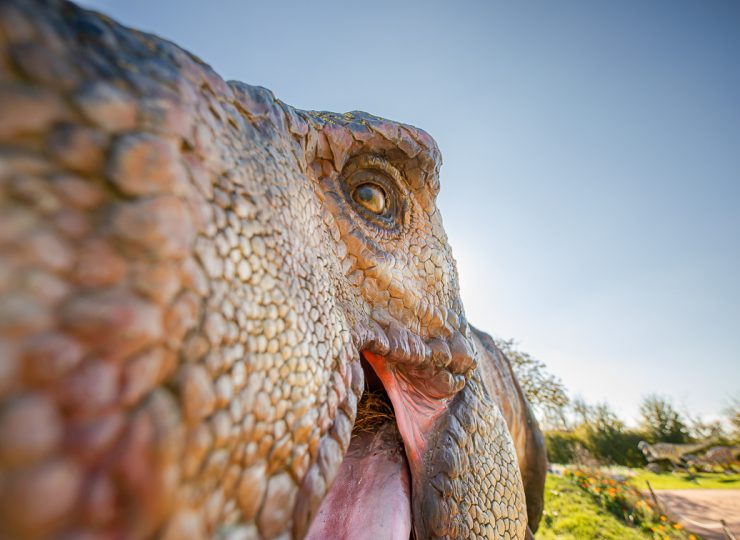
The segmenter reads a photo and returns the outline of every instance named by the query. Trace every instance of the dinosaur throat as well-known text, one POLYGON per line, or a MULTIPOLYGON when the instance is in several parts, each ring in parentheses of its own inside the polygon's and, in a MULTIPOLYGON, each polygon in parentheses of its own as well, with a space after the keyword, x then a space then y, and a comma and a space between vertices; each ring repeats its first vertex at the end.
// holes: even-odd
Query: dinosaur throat
POLYGON ((413 384, 385 357, 367 351, 362 353, 362 362, 365 373, 365 389, 359 404, 351 442, 334 483, 321 504, 307 536, 311 540, 327 538, 378 539, 407 540, 412 537, 414 524, 412 496, 415 482, 421 475, 425 451, 429 445, 435 422, 446 411, 448 398, 430 398, 413 384))

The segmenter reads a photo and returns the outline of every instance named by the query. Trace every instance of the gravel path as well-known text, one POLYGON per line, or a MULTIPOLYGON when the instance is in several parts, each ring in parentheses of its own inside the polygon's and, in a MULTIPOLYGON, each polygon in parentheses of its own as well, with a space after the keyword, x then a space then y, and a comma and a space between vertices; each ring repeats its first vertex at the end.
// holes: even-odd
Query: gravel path
POLYGON ((655 490, 656 495, 666 511, 681 522, 686 529, 699 535, 708 540, 723 540, 727 538, 723 532, 720 520, 724 519, 734 535, 740 540, 740 490, 717 490, 689 489, 687 490, 655 490))

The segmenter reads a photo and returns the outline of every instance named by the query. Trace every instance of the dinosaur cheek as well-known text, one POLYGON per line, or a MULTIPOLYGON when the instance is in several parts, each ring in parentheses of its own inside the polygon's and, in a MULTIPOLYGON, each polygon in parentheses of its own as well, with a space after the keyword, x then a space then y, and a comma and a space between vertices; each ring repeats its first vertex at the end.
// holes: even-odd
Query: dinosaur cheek
POLYGON ((371 277, 365 277, 362 282, 361 291, 362 297, 373 306, 382 306, 387 305, 390 299, 390 296, 387 290, 380 287, 379 281, 375 278, 371 277))

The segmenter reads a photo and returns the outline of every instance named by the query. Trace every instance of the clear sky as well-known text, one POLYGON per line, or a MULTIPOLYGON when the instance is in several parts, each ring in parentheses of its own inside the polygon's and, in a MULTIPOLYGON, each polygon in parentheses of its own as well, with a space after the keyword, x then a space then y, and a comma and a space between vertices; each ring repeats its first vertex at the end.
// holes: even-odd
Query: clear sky
POLYGON ((641 394, 656 392, 672 396, 678 405, 696 414, 717 415, 732 396, 740 396, 740 3, 734 0, 477 2, 424 0, 419 2, 281 1, 88 0, 83 2, 128 24, 172 40, 203 58, 224 77, 269 87, 281 100, 300 108, 338 111, 363 110, 424 128, 436 138, 443 153, 441 208, 461 274, 462 293, 470 321, 494 335, 518 339, 521 348, 541 359, 576 393, 591 401, 609 401, 626 420, 634 419, 641 394))

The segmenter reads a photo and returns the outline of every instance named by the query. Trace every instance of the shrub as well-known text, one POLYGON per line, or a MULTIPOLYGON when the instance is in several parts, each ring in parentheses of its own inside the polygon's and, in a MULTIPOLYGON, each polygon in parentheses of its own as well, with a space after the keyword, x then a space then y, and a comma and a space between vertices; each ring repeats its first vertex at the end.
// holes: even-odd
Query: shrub
POLYGON ((601 464, 613 464, 631 467, 643 467, 646 459, 636 446, 644 438, 643 434, 631 430, 617 429, 613 426, 593 423, 574 431, 551 431, 545 433, 545 438, 548 456, 548 460, 553 463, 570 464, 576 463, 583 464, 579 457, 587 453, 601 464))
POLYGON ((547 449, 548 461, 552 463, 568 464, 574 462, 576 447, 578 445, 583 445, 583 441, 576 432, 560 431, 545 432, 545 440, 547 449))
POLYGON ((641 433, 629 430, 617 430, 594 427, 587 430, 586 445, 594 456, 606 463, 634 467, 643 467, 647 461, 637 445, 644 437, 641 433))
POLYGON ((686 423, 674 406, 669 398, 656 395, 647 395, 640 404, 641 424, 649 442, 685 443, 689 441, 688 430, 686 423))
POLYGON ((670 521, 652 502, 647 499, 635 488, 625 482, 593 470, 566 469, 564 475, 593 497, 597 504, 627 524, 641 529, 656 539, 684 539, 694 537, 685 531, 681 525, 670 521))
POLYGON ((546 480, 545 507, 541 524, 536 536, 538 540, 577 540, 597 538, 601 540, 647 540, 648 536, 641 530, 630 526, 598 505, 591 495, 579 488, 572 480, 556 475, 548 475, 546 480))

